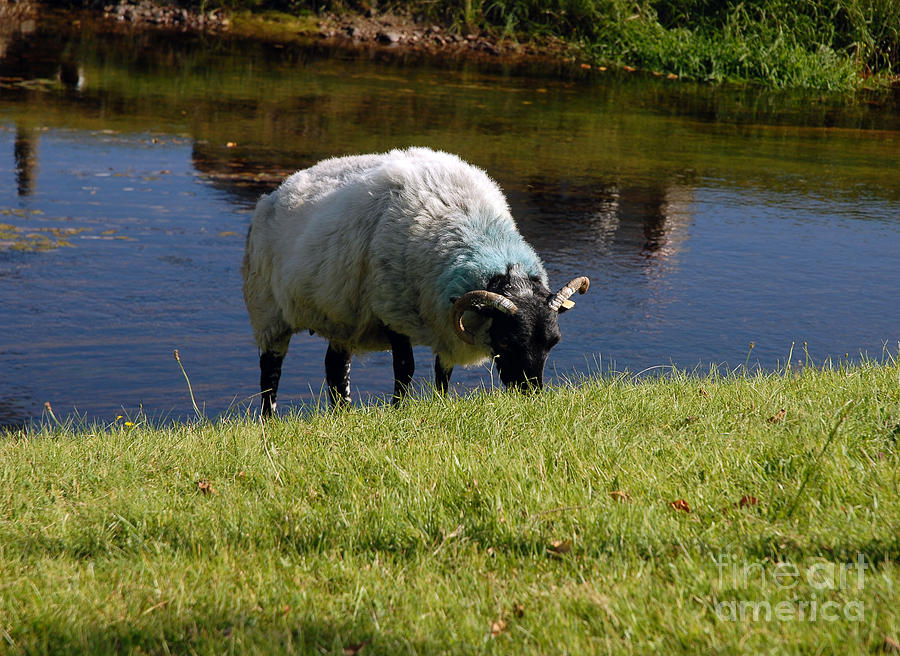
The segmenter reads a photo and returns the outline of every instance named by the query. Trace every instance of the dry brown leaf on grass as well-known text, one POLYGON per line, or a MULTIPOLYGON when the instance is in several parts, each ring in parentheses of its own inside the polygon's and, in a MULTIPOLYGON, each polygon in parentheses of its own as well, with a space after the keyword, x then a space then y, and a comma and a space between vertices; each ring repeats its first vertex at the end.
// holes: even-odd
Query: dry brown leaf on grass
POLYGON ((201 479, 197 481, 197 489, 202 493, 208 495, 214 495, 218 494, 217 490, 212 486, 211 482, 207 479, 201 479))
POLYGON ((499 618, 499 619, 493 622, 491 626, 491 633, 492 637, 497 637, 506 630, 507 626, 506 622, 503 618, 499 618))
POLYGON ((738 507, 742 508, 750 506, 758 506, 759 501, 756 497, 749 495, 745 495, 741 497, 738 503, 738 507))
POLYGON ((669 504, 673 509, 685 512, 690 514, 691 510, 689 504, 683 499, 677 499, 669 504))
POLYGON ((777 423, 781 421, 785 418, 786 414, 786 410, 782 408, 776 413, 771 417, 767 419, 767 422, 772 424, 777 423))
POLYGON ((721 509, 721 514, 728 515, 733 509, 754 508, 758 509, 760 502, 758 498, 749 494, 745 494, 740 499, 740 500, 731 505, 726 506, 721 509))
POLYGON ((900 642, 896 639, 889 635, 886 635, 884 639, 881 650, 888 653, 896 653, 900 652, 900 642))
POLYGON ((358 654, 365 646, 369 644, 370 640, 366 640, 361 642, 347 645, 342 648, 342 653, 346 656, 354 656, 358 654))
POLYGON ((609 492, 611 498, 616 501, 622 502, 626 502, 631 501, 632 497, 628 493, 623 490, 614 490, 609 492))
POLYGON ((547 551, 552 555, 562 555, 571 552, 571 542, 568 540, 557 540, 552 542, 547 548, 547 551))

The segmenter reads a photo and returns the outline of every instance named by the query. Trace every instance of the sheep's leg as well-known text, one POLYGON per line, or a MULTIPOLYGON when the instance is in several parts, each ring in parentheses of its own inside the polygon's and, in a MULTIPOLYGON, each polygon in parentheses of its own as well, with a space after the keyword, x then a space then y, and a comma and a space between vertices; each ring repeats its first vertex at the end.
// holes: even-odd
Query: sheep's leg
POLYGON ((285 355, 284 353, 278 354, 272 351, 265 351, 261 353, 259 360, 260 366, 260 385, 262 404, 261 413, 264 418, 272 416, 275 412, 276 408, 276 399, 279 382, 282 370, 282 366, 285 355))
POLYGON ((331 407, 335 408, 351 404, 350 385, 350 376, 351 354, 329 343, 325 358, 326 380, 328 386, 329 400, 331 407))
POLYGON ((392 401, 392 405, 398 405, 407 393, 414 373, 414 357, 411 343, 408 337, 388 330, 388 336, 391 346, 393 358, 393 367, 395 380, 392 401))
POLYGON ((450 379, 453 371, 453 367, 444 367, 440 360, 440 356, 436 356, 434 368, 435 370, 435 384, 436 388, 441 394, 445 394, 448 388, 450 379))

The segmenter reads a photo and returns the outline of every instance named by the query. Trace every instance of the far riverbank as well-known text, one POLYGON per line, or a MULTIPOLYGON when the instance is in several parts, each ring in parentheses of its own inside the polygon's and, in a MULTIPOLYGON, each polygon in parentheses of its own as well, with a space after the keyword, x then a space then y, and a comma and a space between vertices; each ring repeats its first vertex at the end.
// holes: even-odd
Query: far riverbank
POLYGON ((875 1, 818 0, 810 3, 786 3, 779 0, 761 0, 752 6, 731 0, 711 7, 695 0, 649 0, 640 4, 618 0, 556 3, 552 8, 526 0, 501 4, 472 0, 439 4, 410 0, 386 3, 366 2, 336 2, 217 0, 199 5, 191 0, 178 0, 173 4, 138 0, 122 0, 117 4, 88 3, 110 20, 133 26, 224 32, 277 40, 320 39, 351 48, 377 48, 445 57, 487 58, 504 60, 543 59, 595 71, 616 70, 713 83, 751 84, 767 87, 846 92, 897 87, 900 62, 900 5, 875 1))

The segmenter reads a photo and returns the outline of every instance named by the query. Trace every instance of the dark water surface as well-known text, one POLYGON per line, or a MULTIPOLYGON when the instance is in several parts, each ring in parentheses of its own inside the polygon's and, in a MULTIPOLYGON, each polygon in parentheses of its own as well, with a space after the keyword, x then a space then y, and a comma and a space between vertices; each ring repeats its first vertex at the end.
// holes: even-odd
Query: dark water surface
MULTIPOLYGON (((239 266, 254 200, 288 173, 331 155, 424 145, 451 151, 484 168, 504 187, 522 232, 544 258, 554 286, 582 273, 592 278, 591 291, 561 321, 564 337, 547 366, 552 379, 612 369, 636 372, 659 365, 730 368, 744 364, 753 341, 750 363, 770 370, 803 355, 804 340, 814 362, 896 353, 900 332, 900 115, 897 99, 851 100, 708 88, 661 80, 589 75, 576 71, 429 63, 387 53, 334 53, 322 48, 154 34, 102 33, 85 22, 67 29, 48 21, 0 31, 0 425, 15 425, 40 418, 47 400, 60 416, 77 411, 92 420, 114 421, 118 414, 180 419, 192 413, 186 383, 171 353, 178 348, 199 402, 211 416, 230 408, 245 409, 257 390, 257 354, 241 298, 239 266)), ((319 397, 325 341, 299 334, 286 361, 281 400, 295 406, 319 397)), ((354 362, 353 385, 363 397, 391 391, 390 356, 375 354, 354 362)), ((459 391, 491 384, 491 370, 476 368, 453 375, 459 391)), ((431 356, 417 348, 418 378, 430 378, 431 356)))

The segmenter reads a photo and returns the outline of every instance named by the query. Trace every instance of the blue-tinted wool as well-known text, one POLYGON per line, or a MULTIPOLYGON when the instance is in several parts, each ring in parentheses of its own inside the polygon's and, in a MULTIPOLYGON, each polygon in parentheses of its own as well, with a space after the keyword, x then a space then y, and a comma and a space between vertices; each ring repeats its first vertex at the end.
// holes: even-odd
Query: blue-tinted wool
POLYGON ((546 274, 539 258, 533 249, 516 230, 513 223, 506 221, 493 221, 477 217, 470 218, 459 226, 460 247, 453 250, 444 273, 439 277, 438 284, 442 298, 446 300, 458 297, 473 289, 483 289, 493 276, 509 272, 523 277, 536 276, 546 283, 546 274))

